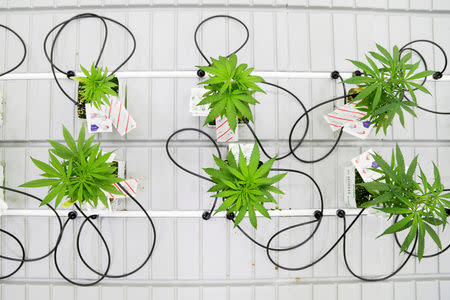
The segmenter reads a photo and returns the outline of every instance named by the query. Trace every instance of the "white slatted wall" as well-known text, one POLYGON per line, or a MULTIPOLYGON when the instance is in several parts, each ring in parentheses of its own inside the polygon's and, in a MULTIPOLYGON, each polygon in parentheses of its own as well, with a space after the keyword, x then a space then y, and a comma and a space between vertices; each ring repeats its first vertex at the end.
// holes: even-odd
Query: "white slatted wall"
MULTIPOLYGON (((388 47, 421 38, 433 39, 450 52, 450 2, 446 0, 210 0, 48 0, 42 1, 0 0, 0 23, 10 26, 25 39, 29 52, 25 62, 15 73, 48 73, 50 69, 42 50, 44 35, 56 24, 78 13, 91 11, 121 21, 131 29, 137 40, 136 53, 122 71, 186 71, 204 63, 194 47, 193 31, 202 19, 215 14, 229 14, 242 19, 250 28, 249 44, 238 54, 241 60, 255 66, 257 71, 289 72, 350 72, 355 70, 345 58, 363 59, 365 52, 374 48, 376 41, 388 47)), ((151 262, 138 273, 123 280, 105 280, 97 287, 79 288, 66 284, 56 271, 52 258, 27 264, 12 278, 1 282, 0 295, 4 300, 65 299, 115 300, 158 299, 280 299, 387 299, 450 299, 450 253, 418 263, 412 260, 394 279, 380 283, 364 283, 353 278, 345 268, 340 247, 315 266, 299 272, 290 272, 275 268, 268 260, 263 250, 253 245, 224 219, 214 218, 206 222, 198 218, 159 218, 155 220, 158 232, 157 246, 151 262)), ((128 174, 140 179, 138 198, 146 208, 154 210, 201 210, 210 206, 212 200, 206 193, 209 184, 174 168, 165 152, 164 141, 175 129, 201 126, 200 121, 188 113, 189 90, 199 81, 193 76, 186 78, 121 78, 121 84, 128 84, 130 110, 139 127, 124 138, 114 135, 100 137, 107 149, 119 147, 118 156, 126 161, 128 174)), ((61 124, 76 133, 81 125, 71 103, 67 101, 51 79, 36 80, 0 80, 0 92, 4 95, 5 122, 1 128, 0 159, 6 163, 6 185, 13 187, 36 177, 39 173, 28 157, 47 159, 47 139, 62 139, 61 124)), ((444 184, 450 187, 450 117, 433 115, 418 111, 419 119, 407 117, 405 130, 398 122, 386 137, 379 136, 363 142, 345 136, 338 149, 325 161, 312 165, 302 164, 290 158, 277 164, 311 173, 323 190, 326 208, 343 208, 343 168, 351 158, 370 147, 387 155, 398 140, 409 160, 417 153, 429 173, 435 160, 439 165, 444 184)), ((386 221, 375 217, 363 217, 348 236, 350 263, 359 274, 373 275, 391 272, 403 259, 391 237, 374 239, 387 225, 386 221)), ((146 220, 139 218, 108 218, 97 221, 112 248, 112 273, 117 274, 133 268, 140 262, 151 242, 151 234, 146 220)), ((286 153, 289 129, 302 110, 293 100, 280 91, 269 89, 255 110, 255 130, 270 152, 286 153)), ((56 63, 69 71, 80 64, 89 65, 97 55, 103 30, 94 19, 69 26, 56 50, 56 63)), ((58 232, 56 219, 44 217, 1 217, 1 227, 14 233, 24 241, 29 257, 44 253, 53 243, 58 232)), ((297 251, 275 256, 282 264, 305 265, 325 251, 342 231, 342 222, 335 217, 326 217, 313 241, 297 251)), ((216 56, 235 49, 245 36, 236 23, 219 20, 207 24, 199 37, 207 56, 216 56)), ((302 99, 307 107, 341 93, 341 87, 326 77, 322 78, 265 78, 290 89, 302 99)), ((173 149, 178 160, 195 172, 212 164, 213 147, 204 138, 192 133, 181 136, 173 149)), ((318 208, 318 195, 311 182, 302 177, 290 174, 281 186, 288 194, 280 199, 280 208, 305 209, 318 208)), ((330 103, 313 112, 308 139, 298 153, 306 158, 313 158, 328 150, 335 138, 321 116, 332 108, 330 103)), ((58 254, 62 269, 73 278, 97 278, 81 264, 74 251, 75 227, 81 222, 74 222, 66 232, 58 254)), ((132 43, 121 29, 111 26, 109 41, 101 63, 112 68, 127 55, 132 43)), ((428 87, 434 96, 420 98, 420 103, 427 108, 450 111, 450 87, 448 81, 429 81, 428 87)), ((16 40, 0 29, 0 70, 16 63, 21 49, 16 40)), ((105 254, 95 233, 87 228, 82 249, 89 262, 100 268, 106 264, 105 254)), ((279 228, 298 221, 302 218, 275 218, 271 221, 259 219, 259 229, 253 236, 264 241, 279 228)), ((15 194, 5 193, 11 209, 36 209, 38 202, 15 194)), ((443 65, 441 54, 430 47, 420 45, 430 67, 443 65)), ((301 239, 306 234, 299 229, 283 236, 275 245, 283 246, 301 239)), ((1 243, 2 254, 18 255, 17 245, 3 236, 1 243)), ((2 274, 10 271, 17 265, 0 259, 2 274)), ((65 88, 75 95, 75 84, 63 79, 65 88)), ((252 135, 246 130, 241 130, 240 137, 249 141, 252 135)), ((31 190, 37 195, 44 195, 45 190, 31 190)), ((441 239, 450 242, 449 230, 441 239)))

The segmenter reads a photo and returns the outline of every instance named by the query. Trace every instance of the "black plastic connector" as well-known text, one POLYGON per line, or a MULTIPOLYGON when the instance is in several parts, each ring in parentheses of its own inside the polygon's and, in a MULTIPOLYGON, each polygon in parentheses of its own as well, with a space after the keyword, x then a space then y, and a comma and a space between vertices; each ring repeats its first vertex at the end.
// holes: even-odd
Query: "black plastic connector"
POLYGON ((336 215, 340 218, 344 218, 346 214, 344 210, 340 209, 338 211, 337 209, 336 215))
POLYGON ((318 220, 322 218, 323 217, 323 213, 321 211, 317 210, 314 212, 314 217, 318 220))
POLYGON ((211 217, 211 215, 209 211, 204 211, 202 215, 203 220, 209 220, 211 217))
POLYGON ((337 79, 340 77, 340 73, 339 72, 335 70, 336 71, 332 71, 331 74, 331 78, 336 80, 337 79))
POLYGON ((96 218, 100 215, 97 214, 89 216, 89 218, 94 219, 92 220, 98 219, 96 218))
POLYGON ((71 77, 74 77, 76 75, 74 71, 70 70, 66 73, 67 78, 71 79, 71 77))
POLYGON ((68 218, 74 220, 72 219, 76 219, 78 214, 76 211, 73 210, 68 213, 68 218))
POLYGON ((442 78, 443 76, 443 74, 442 73, 438 71, 439 72, 435 72, 432 76, 433 76, 433 79, 437 80, 442 78))
POLYGON ((206 74, 204 70, 198 69, 197 72, 197 76, 201 78, 203 78, 206 74))
POLYGON ((362 72, 359 70, 357 70, 353 72, 353 76, 362 76, 362 72))
POLYGON ((233 220, 235 217, 235 215, 232 211, 230 214, 229 212, 226 216, 227 219, 229 220, 233 220))

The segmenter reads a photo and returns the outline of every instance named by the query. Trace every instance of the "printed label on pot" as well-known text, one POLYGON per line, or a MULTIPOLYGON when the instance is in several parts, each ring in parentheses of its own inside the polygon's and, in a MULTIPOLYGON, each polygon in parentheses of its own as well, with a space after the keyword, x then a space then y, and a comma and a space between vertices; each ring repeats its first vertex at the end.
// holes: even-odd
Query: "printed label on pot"
POLYGON ((110 97, 110 107, 108 111, 107 117, 111 120, 113 125, 117 130, 121 136, 125 135, 127 133, 137 127, 137 125, 135 121, 129 113, 125 108, 121 101, 115 97, 110 97))
POLYGON ((88 131, 89 133, 112 132, 112 124, 111 120, 107 116, 108 106, 104 105, 101 105, 99 110, 91 104, 85 104, 86 111, 86 115, 88 131))
POLYGON ((209 112, 210 112, 209 105, 203 105, 199 106, 197 105, 203 98, 204 93, 208 92, 207 91, 206 89, 197 87, 191 89, 191 92, 189 106, 189 113, 190 111, 193 116, 208 116, 209 112))
POLYGON ((352 102, 344 105, 337 108, 332 112, 323 117, 329 125, 332 131, 336 131, 342 128, 346 123, 351 122, 358 120, 366 115, 366 113, 360 111, 355 107, 356 103, 352 102))
POLYGON ((370 148, 369 150, 356 157, 352 159, 352 162, 355 167, 358 171, 362 178, 364 182, 368 182, 373 181, 381 177, 383 175, 380 173, 375 172, 370 168, 376 169, 380 167, 371 155, 375 153, 370 148))
POLYGON ((354 120, 356 121, 344 123, 343 130, 345 132, 361 139, 366 139, 367 137, 370 133, 373 127, 374 127, 369 120, 354 120))
POLYGON ((355 169, 353 166, 349 166, 344 168, 344 200, 346 204, 349 208, 357 208, 355 194, 355 169))
MULTIPOLYGON (((138 182, 137 179, 128 179, 126 180, 121 182, 120 185, 133 196, 137 195, 136 194, 138 182)), ((107 197, 111 199, 124 198, 128 197, 127 195, 116 182, 114 185, 118 191, 122 193, 122 195, 121 195, 112 194, 107 192, 104 194, 108 196, 107 197)))
POLYGON ((231 143, 233 144, 229 144, 229 151, 231 150, 234 156, 237 161, 239 160, 239 147, 240 147, 243 153, 243 154, 247 161, 247 165, 250 161, 250 158, 253 150, 254 144, 249 143, 243 144, 231 143))
POLYGON ((221 118, 219 115, 216 119, 216 133, 217 141, 220 142, 234 142, 238 141, 238 128, 237 126, 235 132, 233 132, 233 131, 229 125, 228 120, 226 117, 221 118))

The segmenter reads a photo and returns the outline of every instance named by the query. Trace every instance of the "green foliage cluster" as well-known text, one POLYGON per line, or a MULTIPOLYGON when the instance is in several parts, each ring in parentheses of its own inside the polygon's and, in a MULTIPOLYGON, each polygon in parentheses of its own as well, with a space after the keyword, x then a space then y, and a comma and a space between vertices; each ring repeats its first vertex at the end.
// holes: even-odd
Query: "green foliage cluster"
POLYGON ((31 157, 31 159, 38 168, 44 172, 41 176, 45 178, 29 181, 20 186, 33 188, 40 187, 49 187, 49 192, 41 203, 41 207, 56 198, 55 203, 56 208, 66 196, 68 200, 63 206, 69 206, 77 202, 81 203, 86 202, 92 206, 96 207, 98 203, 98 198, 108 208, 108 201, 104 191, 114 194, 122 194, 112 185, 125 180, 117 177, 115 164, 107 162, 113 152, 102 153, 99 144, 92 144, 95 136, 85 139, 85 131, 84 124, 80 130, 78 138, 76 142, 67 129, 63 125, 63 134, 66 146, 58 142, 49 140, 49 142, 53 148, 49 150, 50 164, 45 163, 31 157))
POLYGON ((237 65, 237 56, 233 54, 228 58, 220 56, 218 60, 211 58, 212 62, 211 66, 197 66, 209 74, 209 79, 200 83, 208 90, 203 96, 202 101, 197 105, 209 105, 210 111, 205 121, 205 125, 214 121, 219 115, 227 117, 231 129, 235 131, 237 123, 237 118, 244 117, 253 122, 253 116, 249 105, 259 103, 254 97, 255 92, 265 92, 256 83, 265 81, 261 77, 251 75, 253 68, 248 68, 247 64, 243 64, 237 65))
POLYGON ((398 215, 402 217, 399 220, 385 230, 382 235, 391 234, 405 230, 409 230, 407 235, 401 246, 401 251, 406 251, 414 239, 418 234, 418 259, 423 257, 425 245, 425 235, 428 234, 441 250, 442 245, 438 235, 432 226, 446 225, 447 221, 447 213, 445 208, 450 206, 450 193, 446 193, 442 184, 438 168, 434 164, 434 182, 432 185, 419 166, 420 174, 420 182, 414 180, 414 174, 418 166, 417 160, 418 156, 414 157, 410 165, 406 168, 403 154, 397 144, 395 153, 393 152, 390 165, 378 153, 373 156, 381 169, 372 169, 384 175, 376 181, 360 184, 364 187, 374 196, 373 200, 362 204, 363 207, 377 206, 375 208, 390 215, 389 218, 398 215))
POLYGON ((73 78, 81 83, 81 88, 80 95, 82 96, 81 101, 86 103, 90 103, 99 109, 102 104, 109 105, 108 95, 117 96, 117 92, 113 89, 117 87, 117 83, 114 82, 115 76, 113 75, 108 75, 108 70, 105 66, 105 69, 96 67, 94 62, 91 67, 91 71, 90 73, 82 66, 80 66, 82 71, 86 77, 75 77, 73 78))
POLYGON ((257 229, 257 221, 255 209, 261 213, 264 217, 271 218, 264 206, 265 203, 278 203, 271 193, 282 194, 284 193, 273 185, 281 180, 287 173, 282 173, 272 177, 268 177, 270 171, 275 160, 274 157, 260 166, 260 154, 256 141, 248 165, 241 149, 239 149, 239 158, 237 163, 231 150, 228 154, 228 162, 214 156, 214 159, 219 169, 207 168, 204 169, 210 176, 215 185, 208 190, 208 192, 216 192, 210 197, 219 198, 225 198, 220 207, 216 211, 216 213, 225 210, 229 213, 237 213, 234 223, 236 227, 242 220, 248 212, 251 224, 257 229))
POLYGON ((430 94, 426 88, 415 81, 433 74, 435 71, 428 71, 417 72, 420 62, 412 63, 408 63, 412 58, 412 52, 409 52, 402 57, 397 46, 394 46, 392 54, 380 45, 376 44, 379 52, 369 52, 372 58, 366 55, 366 59, 369 65, 359 61, 350 60, 355 66, 363 71, 363 75, 350 78, 344 81, 345 83, 354 84, 364 88, 354 99, 356 101, 361 100, 357 105, 358 109, 367 113, 367 115, 361 119, 369 119, 376 127, 376 132, 383 128, 385 135, 388 127, 392 125, 393 118, 398 115, 400 122, 404 127, 404 117, 403 110, 416 117, 413 108, 417 106, 417 99, 415 93, 415 89, 430 94), (405 92, 409 93, 411 100, 405 98, 405 92), (374 58, 378 64, 373 60, 374 58))

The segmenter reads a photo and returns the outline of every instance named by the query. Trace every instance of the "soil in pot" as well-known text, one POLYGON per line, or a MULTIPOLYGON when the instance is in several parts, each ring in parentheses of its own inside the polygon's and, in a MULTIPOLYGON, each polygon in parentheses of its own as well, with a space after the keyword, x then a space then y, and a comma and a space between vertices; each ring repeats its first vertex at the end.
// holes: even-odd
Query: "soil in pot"
POLYGON ((372 200, 372 196, 363 186, 357 185, 364 182, 358 171, 355 168, 355 198, 356 206, 360 209, 363 203, 364 203, 372 200))
MULTIPOLYGON (((84 84, 80 82, 79 82, 78 86, 78 90, 77 101, 79 105, 77 107, 77 113, 79 118, 82 119, 86 119, 86 114, 85 101, 82 100, 82 98, 81 91, 84 84)), ((113 88, 112 88, 117 94, 119 91, 119 83, 117 77, 113 77, 113 78, 111 81, 117 84, 117 86, 113 88)))
MULTIPOLYGON (((357 94, 358 94, 365 88, 352 88, 348 91, 348 95, 357 94)), ((350 103, 353 102, 355 98, 358 95, 353 95, 355 96, 348 96, 348 101, 346 102, 350 103)))
MULTIPOLYGON (((247 123, 242 119, 244 118, 239 118, 238 121, 238 125, 244 125, 247 123)), ((215 127, 216 125, 215 119, 214 121, 209 122, 208 125, 208 126, 212 127, 215 127)))

